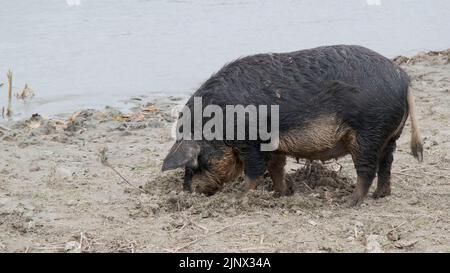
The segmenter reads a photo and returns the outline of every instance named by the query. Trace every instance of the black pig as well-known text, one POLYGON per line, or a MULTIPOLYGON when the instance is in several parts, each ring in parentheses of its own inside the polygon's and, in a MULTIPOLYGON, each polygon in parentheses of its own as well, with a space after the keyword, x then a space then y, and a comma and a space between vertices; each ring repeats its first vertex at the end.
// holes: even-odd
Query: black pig
POLYGON ((218 189, 225 183, 237 177, 244 171, 249 189, 255 189, 266 170, 271 176, 275 193, 287 194, 288 188, 284 180, 284 168, 287 156, 323 161, 351 154, 357 173, 357 184, 351 199, 350 205, 359 205, 367 194, 374 178, 378 174, 377 188, 373 195, 376 199, 391 194, 390 179, 393 153, 396 148, 396 141, 401 134, 407 118, 410 114, 412 127, 411 148, 413 154, 420 162, 422 158, 422 142, 414 111, 413 97, 409 89, 409 78, 403 70, 388 59, 371 50, 360 46, 348 45, 336 45, 279 54, 262 54, 241 58, 225 66, 202 85, 185 105, 194 111, 193 97, 202 97, 203 106, 212 104, 222 106, 225 110, 225 105, 279 105, 279 143, 277 149, 270 152, 260 150, 261 140, 226 141, 218 140, 181 140, 176 142, 165 159, 162 167, 163 171, 181 167, 186 169, 184 188, 188 191, 193 177, 205 177, 218 189))

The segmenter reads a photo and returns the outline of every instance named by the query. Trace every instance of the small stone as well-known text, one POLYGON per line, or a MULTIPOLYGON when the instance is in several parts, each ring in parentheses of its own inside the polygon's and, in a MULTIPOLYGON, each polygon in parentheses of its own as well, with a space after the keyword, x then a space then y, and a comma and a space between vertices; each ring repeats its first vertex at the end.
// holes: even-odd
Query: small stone
POLYGON ((320 212, 320 216, 326 218, 330 217, 331 215, 332 217, 333 212, 327 210, 323 210, 320 212))
POLYGON ((78 203, 74 200, 68 200, 66 203, 67 206, 74 206, 78 203))
POLYGON ((379 238, 379 235, 369 235, 366 240, 366 252, 369 253, 382 253, 384 252, 381 247, 380 243, 378 242, 379 238))
POLYGON ((419 199, 415 197, 411 198, 408 202, 409 205, 416 205, 420 203, 419 199))
POLYGON ((122 131, 124 132, 120 135, 123 136, 129 136, 133 134, 129 131, 125 130, 126 131, 122 131))
POLYGON ((69 169, 62 167, 57 167, 55 171, 55 175, 59 178, 67 178, 71 177, 73 173, 69 169))
POLYGON ((64 249, 65 252, 74 253, 80 253, 81 251, 81 250, 79 242, 74 241, 70 241, 66 243, 64 249))
POLYGON ((409 241, 399 241, 394 244, 395 247, 401 249, 407 248, 411 248, 419 241, 417 240, 411 240, 409 241))
POLYGON ((400 240, 400 233, 398 231, 394 230, 393 230, 388 233, 387 232, 387 237, 389 240, 394 242, 400 240))
POLYGON ((29 170, 31 172, 36 172, 41 170, 40 166, 34 165, 32 165, 29 170))

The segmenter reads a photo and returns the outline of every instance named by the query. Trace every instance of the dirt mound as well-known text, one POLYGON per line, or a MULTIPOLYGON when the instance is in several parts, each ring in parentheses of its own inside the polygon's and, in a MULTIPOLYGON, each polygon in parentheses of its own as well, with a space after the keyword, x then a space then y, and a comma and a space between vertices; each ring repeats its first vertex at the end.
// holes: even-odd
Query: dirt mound
POLYGON ((286 180, 292 185, 293 193, 289 196, 275 197, 273 192, 271 179, 267 175, 263 184, 259 185, 258 189, 246 192, 245 180, 241 177, 234 181, 225 185, 223 189, 212 196, 208 196, 198 192, 190 193, 183 192, 181 188, 183 172, 178 171, 158 177, 145 185, 144 189, 151 193, 158 192, 162 196, 159 206, 160 210, 166 212, 173 212, 186 211, 193 214, 199 214, 204 218, 222 215, 233 216, 246 212, 254 212, 263 209, 271 209, 286 210, 290 212, 300 212, 304 209, 312 209, 327 206, 342 205, 353 189, 350 179, 335 171, 328 169, 325 165, 313 162, 292 173, 287 174, 286 180))
POLYGON ((446 49, 448 50, 438 51, 422 52, 412 57, 398 56, 393 59, 394 62, 399 65, 404 65, 417 64, 421 63, 431 65, 442 65, 449 64, 450 62, 450 49, 446 49))
POLYGON ((287 175, 286 180, 292 185, 294 193, 296 192, 319 194, 323 200, 330 204, 336 202, 341 204, 345 201, 345 197, 349 195, 353 190, 354 186, 351 179, 345 176, 339 171, 330 170, 324 165, 313 161, 311 164, 307 164, 303 167, 295 172, 287 175))

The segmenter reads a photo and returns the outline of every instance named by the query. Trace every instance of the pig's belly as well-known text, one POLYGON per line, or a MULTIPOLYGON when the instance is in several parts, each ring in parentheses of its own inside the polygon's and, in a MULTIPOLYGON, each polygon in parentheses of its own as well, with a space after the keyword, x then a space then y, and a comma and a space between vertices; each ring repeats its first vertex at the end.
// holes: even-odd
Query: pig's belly
POLYGON ((356 138, 353 131, 340 123, 334 116, 322 116, 312 121, 301 128, 297 128, 281 133, 279 139, 279 146, 278 151, 294 157, 316 160, 328 160, 341 157, 350 153, 356 146, 356 138))
POLYGON ((316 150, 308 149, 303 149, 299 146, 298 149, 290 150, 278 150, 292 157, 299 158, 314 160, 318 160, 325 161, 342 157, 350 153, 349 152, 346 147, 345 143, 339 140, 334 146, 327 148, 323 148, 317 147, 320 148, 316 150))

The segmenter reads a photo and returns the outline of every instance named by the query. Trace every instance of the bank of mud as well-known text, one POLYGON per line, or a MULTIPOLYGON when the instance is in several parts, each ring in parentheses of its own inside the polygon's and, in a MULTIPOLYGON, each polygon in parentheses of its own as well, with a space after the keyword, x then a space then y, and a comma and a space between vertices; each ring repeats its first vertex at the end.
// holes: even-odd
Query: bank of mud
POLYGON ((450 62, 450 50, 418 54, 412 58, 400 57, 395 59, 411 76, 419 120, 425 141, 424 163, 419 164, 409 153, 409 121, 399 142, 393 166, 392 196, 375 200, 369 197, 360 208, 348 208, 346 204, 355 183, 355 170, 349 157, 324 164, 290 160, 287 167, 288 177, 292 182, 294 193, 290 196, 277 198, 273 196, 269 179, 255 191, 244 193, 244 185, 242 177, 227 185, 218 194, 207 196, 197 193, 189 194, 182 191, 182 171, 160 172, 162 160, 173 143, 171 132, 174 120, 172 113, 175 106, 183 102, 177 98, 150 100, 139 98, 131 99, 132 111, 125 114, 114 108, 99 110, 82 110, 70 116, 48 119, 36 114, 27 120, 2 123, 0 130, 0 251, 29 252, 208 252, 339 252, 343 251, 370 252, 385 252, 450 251, 450 62), (131 185, 126 183, 114 170, 120 173, 131 185), (107 157, 107 164, 101 162, 101 156, 107 157))

